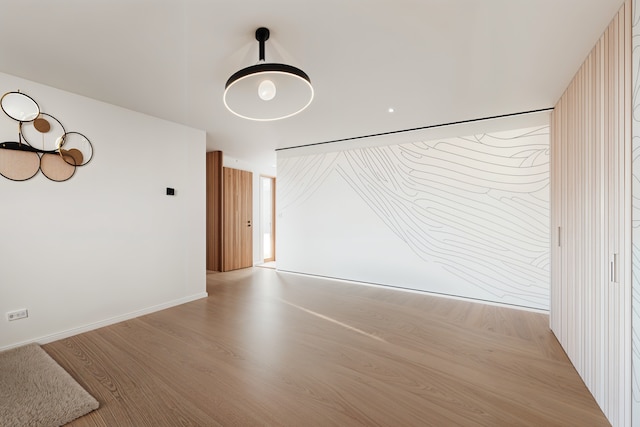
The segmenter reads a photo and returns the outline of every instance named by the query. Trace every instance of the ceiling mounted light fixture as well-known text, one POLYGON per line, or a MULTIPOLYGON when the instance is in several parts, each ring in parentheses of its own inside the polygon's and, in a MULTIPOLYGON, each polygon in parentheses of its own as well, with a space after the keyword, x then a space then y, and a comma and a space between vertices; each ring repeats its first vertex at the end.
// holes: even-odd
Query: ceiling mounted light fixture
POLYGON ((270 33, 267 28, 261 27, 256 30, 255 36, 259 44, 259 63, 240 70, 232 75, 226 83, 223 99, 226 108, 235 115, 246 119, 260 121, 271 121, 290 117, 304 110, 313 101, 314 91, 309 78, 305 72, 291 65, 265 62, 265 43, 269 38, 270 33))

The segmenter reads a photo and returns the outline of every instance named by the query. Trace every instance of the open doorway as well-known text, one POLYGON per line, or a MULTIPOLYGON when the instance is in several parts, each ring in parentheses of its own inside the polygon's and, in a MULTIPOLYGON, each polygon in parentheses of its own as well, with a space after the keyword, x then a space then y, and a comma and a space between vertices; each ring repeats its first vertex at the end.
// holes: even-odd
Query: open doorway
POLYGON ((275 268, 276 253, 275 248, 275 177, 264 176, 260 176, 260 201, 261 237, 262 245, 261 243, 262 256, 264 263, 275 268))

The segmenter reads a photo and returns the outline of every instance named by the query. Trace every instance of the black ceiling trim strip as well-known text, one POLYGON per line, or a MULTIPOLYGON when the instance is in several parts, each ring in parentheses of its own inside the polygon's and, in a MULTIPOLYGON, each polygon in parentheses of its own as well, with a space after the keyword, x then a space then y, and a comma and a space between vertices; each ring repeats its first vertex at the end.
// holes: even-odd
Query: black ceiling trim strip
POLYGON ((539 109, 514 113, 486 117, 473 119, 464 120, 446 123, 431 125, 420 127, 401 130, 392 131, 380 133, 326 141, 282 148, 278 148, 274 151, 282 151, 306 147, 329 144, 361 139, 409 132, 441 127, 463 124, 481 121, 510 117, 529 114, 549 111, 553 110, 553 107, 539 109))

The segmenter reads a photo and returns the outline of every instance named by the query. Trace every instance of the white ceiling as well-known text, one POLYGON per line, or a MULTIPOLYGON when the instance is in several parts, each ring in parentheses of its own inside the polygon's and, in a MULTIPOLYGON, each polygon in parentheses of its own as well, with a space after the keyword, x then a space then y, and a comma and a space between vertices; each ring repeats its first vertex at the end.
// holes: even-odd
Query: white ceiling
POLYGON ((221 149, 229 156, 268 165, 275 163, 274 149, 411 128, 552 107, 620 6, 623 0, 264 0, 20 0, 0 0, 0 71, 206 131, 208 150, 221 149), (261 25, 272 30, 266 49, 267 62, 283 62, 299 67, 309 75, 316 91, 312 106, 295 117, 275 122, 251 122, 229 114, 221 101, 225 82, 233 72, 257 62, 258 55, 254 32, 261 25))

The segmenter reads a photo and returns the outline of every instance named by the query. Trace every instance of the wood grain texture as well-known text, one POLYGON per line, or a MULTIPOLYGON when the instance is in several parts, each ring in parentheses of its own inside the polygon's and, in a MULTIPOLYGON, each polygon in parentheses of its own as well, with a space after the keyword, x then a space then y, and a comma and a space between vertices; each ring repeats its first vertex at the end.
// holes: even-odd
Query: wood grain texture
POLYGON ((631 130, 632 110, 631 87, 631 1, 627 0, 616 15, 581 67, 555 107, 551 120, 551 191, 552 209, 551 222, 554 239, 552 247, 552 286, 551 327, 586 384, 614 426, 631 425, 631 216, 631 130))
POLYGON ((218 425, 393 426, 606 426, 607 421, 549 329, 547 315, 412 293, 276 272, 270 269, 255 268, 208 274, 208 299, 200 300, 45 345, 44 349, 102 404, 98 410, 70 424, 75 427, 94 426, 214 426, 218 425))
POLYGON ((223 154, 220 150, 206 153, 206 230, 207 236, 206 240, 207 244, 206 265, 207 270, 216 271, 222 271, 222 206, 223 154))
POLYGON ((253 266, 253 221, 252 198, 253 174, 247 171, 223 167, 223 219, 222 223, 223 233, 222 271, 227 271, 253 266))

